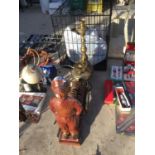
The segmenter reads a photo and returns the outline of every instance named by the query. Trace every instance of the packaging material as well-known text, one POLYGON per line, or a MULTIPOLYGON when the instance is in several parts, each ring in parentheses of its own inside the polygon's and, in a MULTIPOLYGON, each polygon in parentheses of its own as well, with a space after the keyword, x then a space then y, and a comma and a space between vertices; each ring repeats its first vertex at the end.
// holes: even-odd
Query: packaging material
POLYGON ((127 43, 125 51, 124 59, 123 74, 124 81, 135 81, 135 44, 133 43, 127 43))
POLYGON ((135 43, 130 42, 129 41, 124 49, 125 50, 124 54, 125 52, 124 59, 124 63, 125 65, 130 64, 134 66, 135 66, 135 43))
POLYGON ((135 132, 135 114, 133 109, 133 111, 129 113, 121 112, 117 109, 116 110, 116 130, 118 133, 122 133, 123 132, 127 134, 134 134, 135 132))
POLYGON ((39 121, 41 113, 42 108, 45 102, 46 94, 47 93, 32 93, 22 92, 24 93, 20 93, 19 95, 19 99, 20 105, 21 103, 23 108, 24 108, 26 116, 31 122, 33 122, 37 123, 39 121))
POLYGON ((124 81, 135 81, 135 68, 131 65, 125 65, 123 69, 123 77, 124 81))
MULTIPOLYGON (((107 50, 107 46, 106 42, 103 38, 99 37, 97 30, 93 28, 94 29, 89 28, 91 29, 87 29, 85 37, 86 43, 87 53, 86 51, 88 58, 89 62, 93 65, 97 64, 106 58, 107 50)), ((77 33, 73 31, 72 31, 70 27, 67 27, 64 32, 64 36, 65 42, 66 47, 67 55, 70 59, 72 61, 76 63, 80 60, 81 56, 81 36, 77 33)))
POLYGON ((111 80, 118 81, 122 81, 123 79, 123 67, 121 66, 112 65, 111 67, 110 78, 111 80))
POLYGON ((120 86, 116 86, 115 89, 116 94, 119 105, 121 111, 126 112, 130 112, 131 110, 131 105, 125 93, 124 88, 120 86))
POLYGON ((126 81, 125 83, 124 81, 124 85, 123 83, 125 91, 131 104, 131 107, 135 107, 135 82, 130 81, 126 81))

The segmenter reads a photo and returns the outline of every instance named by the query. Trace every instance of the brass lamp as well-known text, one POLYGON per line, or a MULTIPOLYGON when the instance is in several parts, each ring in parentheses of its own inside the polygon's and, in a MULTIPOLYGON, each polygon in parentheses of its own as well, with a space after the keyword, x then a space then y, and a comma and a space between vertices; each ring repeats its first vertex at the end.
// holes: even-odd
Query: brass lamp
POLYGON ((88 80, 90 77, 92 73, 92 67, 89 62, 87 57, 86 52, 87 48, 86 50, 85 39, 85 34, 86 30, 85 21, 83 20, 81 20, 79 34, 80 32, 81 38, 81 57, 80 61, 76 64, 74 66, 74 70, 73 68, 71 75, 72 73, 72 77, 74 80, 85 79, 83 80, 88 80))

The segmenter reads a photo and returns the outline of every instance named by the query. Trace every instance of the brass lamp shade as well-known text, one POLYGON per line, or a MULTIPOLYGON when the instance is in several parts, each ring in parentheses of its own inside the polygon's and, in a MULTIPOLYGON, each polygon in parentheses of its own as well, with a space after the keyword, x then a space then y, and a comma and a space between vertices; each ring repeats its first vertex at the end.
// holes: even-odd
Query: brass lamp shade
POLYGON ((26 82, 29 84, 35 84, 39 83, 42 79, 43 78, 43 74, 40 68, 34 65, 26 65, 23 69, 21 73, 21 78, 26 82))

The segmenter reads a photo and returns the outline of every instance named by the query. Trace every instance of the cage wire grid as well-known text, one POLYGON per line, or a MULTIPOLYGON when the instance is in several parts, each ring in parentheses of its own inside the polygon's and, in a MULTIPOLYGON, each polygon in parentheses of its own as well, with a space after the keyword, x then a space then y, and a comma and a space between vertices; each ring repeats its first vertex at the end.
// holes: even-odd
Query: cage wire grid
MULTIPOLYGON (((76 54, 75 53, 74 55, 75 51, 71 51, 72 55, 72 61, 69 59, 67 55, 66 44, 68 44, 68 46, 69 50, 71 45, 73 49, 77 49, 81 46, 81 42, 77 39, 78 35, 73 37, 73 34, 66 28, 68 27, 73 31, 71 32, 75 32, 78 34, 79 24, 81 19, 85 20, 86 27, 89 34, 89 30, 96 30, 99 38, 102 38, 106 43, 107 48, 106 53, 107 54, 101 52, 97 52, 98 54, 94 56, 93 55, 94 53, 90 52, 92 51, 87 52, 88 57, 92 57, 92 63, 98 59, 99 60, 100 58, 100 62, 94 65, 94 69, 97 70, 106 70, 107 66, 107 60, 109 47, 110 35, 111 20, 112 10, 112 0, 108 1, 104 0, 102 4, 100 0, 99 1, 98 5, 96 5, 96 10, 98 10, 97 6, 102 6, 102 8, 103 12, 100 12, 92 10, 92 12, 90 12, 92 6, 93 7, 94 3, 89 3, 89 12, 87 8, 84 9, 86 10, 79 10, 79 9, 72 11, 69 7, 70 2, 71 1, 67 0, 63 5, 56 10, 51 16, 52 27, 53 29, 54 35, 56 39, 60 39, 60 46, 58 50, 59 56, 61 58, 66 58, 62 61, 61 65, 69 64, 73 64, 77 62, 73 61, 74 60, 79 60, 80 55, 76 54), (69 40, 66 41, 64 37, 64 33, 68 36, 69 40), (105 56, 104 60, 101 61, 102 57, 105 56)), ((94 43, 95 44, 97 44, 94 46, 100 47, 101 43, 99 43, 94 40, 92 41, 90 37, 92 36, 88 35, 86 41, 87 50, 89 50, 91 45, 92 47, 94 43)), ((99 48, 97 48, 97 50, 102 50, 99 48)))

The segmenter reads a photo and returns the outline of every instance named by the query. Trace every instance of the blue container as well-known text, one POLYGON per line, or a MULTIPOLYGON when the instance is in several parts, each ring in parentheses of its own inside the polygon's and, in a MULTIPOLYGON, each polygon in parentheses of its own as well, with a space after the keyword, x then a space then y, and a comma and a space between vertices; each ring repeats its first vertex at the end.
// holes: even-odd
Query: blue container
POLYGON ((51 80, 57 75, 57 71, 55 66, 51 64, 51 65, 42 66, 40 67, 43 73, 44 77, 45 78, 51 80))

